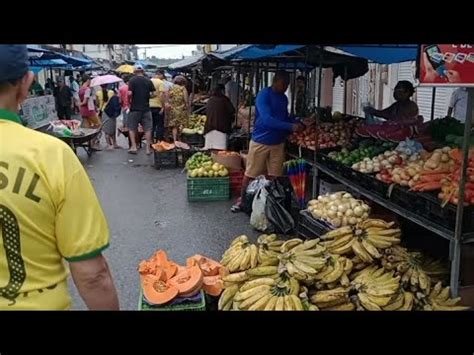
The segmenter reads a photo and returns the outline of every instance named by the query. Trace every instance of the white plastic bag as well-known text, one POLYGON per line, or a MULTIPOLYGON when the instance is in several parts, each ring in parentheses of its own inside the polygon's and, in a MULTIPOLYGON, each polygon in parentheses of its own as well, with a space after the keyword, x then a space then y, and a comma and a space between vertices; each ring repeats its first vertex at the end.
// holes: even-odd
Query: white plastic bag
POLYGON ((267 197, 268 193, 265 187, 261 187, 256 194, 253 200, 252 205, 252 211, 250 220, 250 224, 257 230, 265 232, 270 225, 265 213, 265 209, 267 197))

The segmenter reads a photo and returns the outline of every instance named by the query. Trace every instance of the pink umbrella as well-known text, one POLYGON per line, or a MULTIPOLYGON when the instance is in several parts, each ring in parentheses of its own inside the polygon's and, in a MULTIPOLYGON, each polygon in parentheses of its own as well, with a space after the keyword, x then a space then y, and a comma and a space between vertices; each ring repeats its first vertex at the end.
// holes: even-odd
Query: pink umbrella
POLYGON ((91 86, 97 86, 115 83, 123 81, 122 79, 114 75, 104 75, 93 78, 91 81, 91 86))

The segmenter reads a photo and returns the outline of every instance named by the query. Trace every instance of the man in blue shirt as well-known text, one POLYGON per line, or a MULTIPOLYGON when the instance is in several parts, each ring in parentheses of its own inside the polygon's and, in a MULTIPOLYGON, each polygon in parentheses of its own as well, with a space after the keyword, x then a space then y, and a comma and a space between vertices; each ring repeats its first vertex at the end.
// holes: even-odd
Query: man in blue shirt
POLYGON ((254 128, 248 154, 246 170, 242 183, 242 189, 241 196, 234 206, 232 206, 232 211, 236 212, 240 211, 243 198, 247 187, 250 181, 261 175, 265 175, 270 179, 283 175, 283 166, 285 159, 285 142, 288 136, 291 132, 301 130, 304 126, 289 117, 288 110, 288 99, 285 93, 288 88, 290 80, 288 72, 280 71, 274 75, 272 86, 259 92, 256 99, 256 111, 254 128))

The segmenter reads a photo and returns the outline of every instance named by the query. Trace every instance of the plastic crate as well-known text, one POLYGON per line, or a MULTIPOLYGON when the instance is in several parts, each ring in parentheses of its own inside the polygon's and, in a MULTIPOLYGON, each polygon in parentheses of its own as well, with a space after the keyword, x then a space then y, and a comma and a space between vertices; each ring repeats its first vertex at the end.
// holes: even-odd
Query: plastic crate
POLYGON ((230 186, 230 192, 232 196, 240 196, 241 192, 242 182, 244 175, 244 171, 242 170, 235 170, 229 172, 230 186))
POLYGON ((230 200, 230 181, 229 177, 214 177, 208 178, 204 177, 200 178, 188 178, 187 183, 187 194, 189 202, 202 201, 215 201, 230 200))
POLYGON ((184 301, 179 303, 173 302, 169 304, 159 306, 157 305, 151 305, 146 302, 143 296, 143 292, 140 286, 140 292, 139 299, 138 310, 143 311, 206 311, 206 299, 205 294, 203 290, 200 291, 197 301, 184 301))
POLYGON ((317 238, 324 234, 333 229, 329 224, 323 221, 313 218, 311 214, 306 210, 301 210, 299 218, 298 223, 295 229, 298 234, 303 237, 307 239, 312 239, 317 238))
MULTIPOLYGON (((421 198, 424 199, 426 204, 429 215, 428 217, 434 220, 441 225, 447 228, 454 230, 455 226, 457 207, 456 205, 449 203, 443 207, 441 206, 442 202, 435 193, 421 193, 421 198)), ((463 224, 463 228, 462 232, 474 232, 474 206, 464 206, 463 224)))
POLYGON ((161 152, 155 151, 154 154, 154 164, 156 169, 167 168, 175 168, 179 167, 178 152, 177 150, 172 150, 170 151, 161 152))
POLYGON ((430 207, 430 202, 421 194, 417 192, 410 191, 408 188, 397 185, 394 185, 392 189, 390 196, 390 200, 402 207, 418 214, 423 217, 430 218, 430 213, 429 215, 430 207))
POLYGON ((203 147, 205 142, 204 136, 199 134, 185 135, 183 134, 181 137, 181 141, 191 146, 198 147, 203 147))

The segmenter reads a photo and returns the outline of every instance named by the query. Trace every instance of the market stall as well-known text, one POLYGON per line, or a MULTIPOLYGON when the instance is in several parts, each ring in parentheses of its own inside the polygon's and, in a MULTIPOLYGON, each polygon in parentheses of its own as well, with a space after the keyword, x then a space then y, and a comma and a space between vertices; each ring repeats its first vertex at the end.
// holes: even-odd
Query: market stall
MULTIPOLYGON (((465 125, 448 118, 443 118, 421 125, 416 133, 392 130, 380 127, 373 127, 358 131, 355 135, 360 142, 353 144, 338 144, 343 142, 334 142, 331 149, 324 140, 324 134, 314 132, 314 139, 303 138, 303 155, 315 169, 315 185, 318 186, 321 174, 328 176, 344 186, 348 190, 356 192, 365 198, 409 221, 449 241, 449 258, 451 262, 450 286, 453 296, 458 295, 461 257, 461 246, 471 242, 473 234, 471 223, 473 219, 470 196, 470 167, 472 163, 468 157, 470 134, 470 119, 465 125), (377 151, 377 142, 396 142, 398 148, 386 147, 384 152, 377 151), (367 147, 360 146, 361 138, 366 138, 367 147), (314 154, 306 149, 308 140, 312 146, 314 154), (323 143, 327 147, 321 150, 323 143), (341 146, 347 147, 341 152, 341 146)), ((391 55, 394 62, 416 59, 417 49, 412 46, 382 46, 342 46, 338 48, 364 57, 384 63, 390 62, 391 55)), ((357 129, 346 134, 353 136, 357 129)), ((318 126, 324 128, 324 123, 318 126)))

